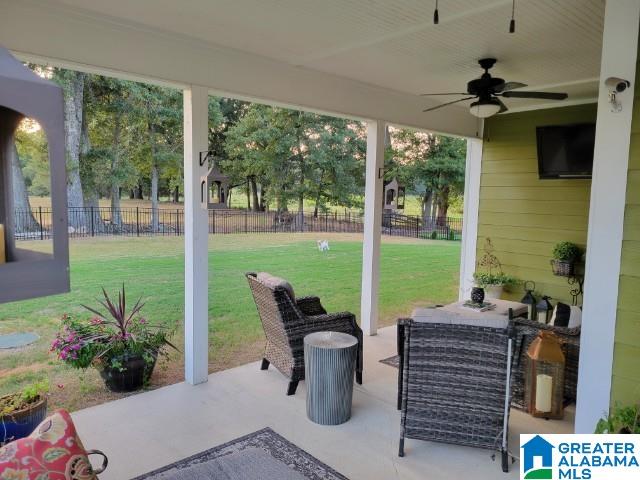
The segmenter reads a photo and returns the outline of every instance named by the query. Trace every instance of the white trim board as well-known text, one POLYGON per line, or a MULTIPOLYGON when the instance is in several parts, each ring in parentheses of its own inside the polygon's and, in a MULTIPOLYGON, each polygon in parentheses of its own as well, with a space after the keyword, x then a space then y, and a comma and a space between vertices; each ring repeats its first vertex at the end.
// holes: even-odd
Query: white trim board
POLYGON ((640 3, 636 0, 608 1, 606 5, 599 95, 586 257, 583 313, 575 433, 593 433, 597 420, 608 412, 610 405, 614 346, 622 247, 630 139, 633 109, 640 13, 640 3), (623 107, 620 112, 612 112, 608 99, 608 90, 604 83, 607 77, 625 78, 632 82, 632 88, 617 96, 623 107))

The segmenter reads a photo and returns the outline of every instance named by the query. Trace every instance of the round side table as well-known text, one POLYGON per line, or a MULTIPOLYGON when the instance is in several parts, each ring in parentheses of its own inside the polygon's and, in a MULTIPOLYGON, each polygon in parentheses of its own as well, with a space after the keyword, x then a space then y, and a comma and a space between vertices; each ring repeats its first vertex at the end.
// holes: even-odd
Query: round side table
POLYGON ((306 399, 307 415, 310 420, 321 425, 336 425, 346 422, 351 416, 352 395, 358 342, 354 336, 345 333, 335 332, 315 332, 304 337, 305 381, 307 385, 307 395, 306 399))

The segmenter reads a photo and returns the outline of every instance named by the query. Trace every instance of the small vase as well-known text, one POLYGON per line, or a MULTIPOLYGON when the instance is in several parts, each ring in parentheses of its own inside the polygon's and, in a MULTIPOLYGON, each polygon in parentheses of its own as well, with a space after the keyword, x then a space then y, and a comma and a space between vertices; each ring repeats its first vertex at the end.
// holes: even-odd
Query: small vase
POLYGON ((473 287, 471 291, 471 301, 474 303, 478 304, 482 304, 484 300, 485 296, 484 288, 480 287, 473 287))

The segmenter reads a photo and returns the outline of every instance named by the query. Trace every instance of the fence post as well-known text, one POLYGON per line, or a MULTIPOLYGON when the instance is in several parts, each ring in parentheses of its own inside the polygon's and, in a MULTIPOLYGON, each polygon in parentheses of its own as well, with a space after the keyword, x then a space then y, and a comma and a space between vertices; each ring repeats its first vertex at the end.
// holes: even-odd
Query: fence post
POLYGON ((248 218, 246 209, 245 211, 244 220, 244 224, 245 234, 248 233, 248 227, 247 222, 248 218))
POLYGON ((136 206, 136 231, 138 238, 140 235, 140 230, 139 213, 139 208, 140 207, 136 206))
POLYGON ((92 237, 95 236, 95 217, 94 208, 92 205, 90 208, 90 225, 91 235, 92 237))
POLYGON ((418 216, 416 216, 415 219, 415 223, 416 229, 415 227, 416 238, 419 238, 419 222, 420 220, 418 216))
POLYGON ((39 214, 40 232, 40 237, 42 241, 44 237, 43 227, 42 210, 42 209, 41 205, 39 208, 39 214))
POLYGON ((215 210, 210 210, 211 215, 212 219, 212 229, 211 233, 214 234, 216 233, 216 221, 215 210))
POLYGON ((179 216, 180 210, 178 209, 176 209, 176 230, 178 237, 180 234, 180 220, 179 216))

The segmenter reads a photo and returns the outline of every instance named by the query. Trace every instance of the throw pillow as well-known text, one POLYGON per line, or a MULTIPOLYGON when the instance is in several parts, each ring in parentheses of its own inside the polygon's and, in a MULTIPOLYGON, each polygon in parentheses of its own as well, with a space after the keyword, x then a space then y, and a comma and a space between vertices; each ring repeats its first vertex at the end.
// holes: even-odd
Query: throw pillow
POLYGON ((98 478, 94 472, 82 443, 78 437, 70 415, 65 410, 58 410, 43 421, 29 437, 23 438, 10 443, 0 449, 0 479, 41 480, 97 480, 98 478))
POLYGON ((257 279, 269 287, 273 289, 280 287, 285 289, 289 295, 292 301, 295 303, 295 294, 293 288, 289 282, 282 278, 274 276, 266 272, 261 272, 257 274, 257 279))

